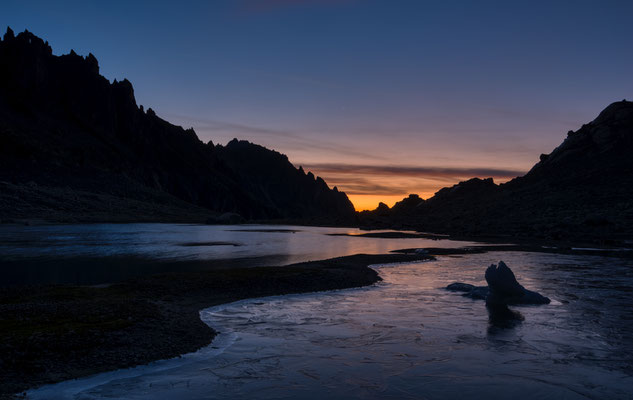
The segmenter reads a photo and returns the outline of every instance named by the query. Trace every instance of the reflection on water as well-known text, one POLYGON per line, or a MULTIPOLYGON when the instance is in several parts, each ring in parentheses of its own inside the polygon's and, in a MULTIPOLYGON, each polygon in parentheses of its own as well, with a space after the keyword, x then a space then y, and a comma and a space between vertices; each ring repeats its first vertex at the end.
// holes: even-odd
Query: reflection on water
POLYGON ((30 398, 102 399, 107 398, 147 399, 342 399, 353 398, 426 399, 501 398, 524 399, 629 399, 633 381, 633 310, 630 305, 633 268, 629 261, 603 258, 505 252, 444 258, 437 261, 380 267, 384 281, 372 287, 332 292, 249 300, 203 310, 202 319, 221 332, 210 347, 178 359, 46 387, 31 393, 30 398), (487 310, 484 302, 469 299, 442 288, 455 281, 483 284, 485 267, 501 259, 508 263, 524 286, 553 299, 550 305, 513 307, 523 318, 500 318, 487 310))
POLYGON ((493 305, 486 305, 489 317, 489 334, 494 332, 498 329, 510 329, 515 327, 524 320, 524 316, 518 311, 512 310, 508 306, 501 304, 497 304, 493 305))
POLYGON ((406 247, 459 247, 473 243, 423 239, 389 239, 337 236, 327 236, 333 233, 361 233, 357 228, 336 228, 257 225, 224 226, 165 224, 85 224, 78 225, 18 226, 0 225, 0 273, 4 274, 0 284, 31 283, 74 283, 85 284, 109 282, 147 273, 205 269, 221 267, 244 267, 278 265, 362 253, 379 254, 406 247))

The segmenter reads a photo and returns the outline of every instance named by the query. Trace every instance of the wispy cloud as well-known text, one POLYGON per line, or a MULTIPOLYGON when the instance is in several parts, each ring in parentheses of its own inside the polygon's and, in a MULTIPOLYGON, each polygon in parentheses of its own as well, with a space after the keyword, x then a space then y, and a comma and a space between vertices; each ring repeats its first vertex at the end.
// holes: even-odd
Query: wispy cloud
MULTIPOLYGON (((395 183, 392 181, 380 181, 357 176, 353 177, 349 176, 340 176, 332 175, 324 178, 330 187, 336 186, 341 190, 350 195, 404 195, 410 193, 412 188, 411 182, 403 183, 395 183)), ((414 185, 418 191, 426 188, 420 188, 419 185, 414 185)), ((320 177, 322 175, 319 171, 320 177)))
POLYGON ((319 134, 304 132, 300 134, 288 131, 244 124, 230 122, 207 118, 202 118, 176 114, 167 114, 167 117, 177 119, 180 123, 193 126, 199 136, 203 137, 207 140, 210 139, 217 143, 218 137, 225 137, 230 136, 229 140, 235 137, 239 139, 259 140, 261 145, 261 138, 264 137, 270 138, 283 145, 283 149, 276 145, 274 150, 295 150, 305 152, 313 152, 318 151, 328 154, 336 154, 340 156, 347 157, 352 156, 367 159, 373 159, 384 160, 385 157, 361 151, 353 147, 316 139, 312 138, 319 134))
POLYGON ((322 164, 312 164, 304 165, 304 168, 317 170, 323 173, 350 174, 393 176, 424 177, 433 178, 431 177, 458 178, 467 176, 472 177, 489 177, 505 179, 515 177, 524 174, 525 171, 514 170, 510 169, 487 168, 475 167, 471 168, 453 167, 417 166, 397 165, 365 165, 329 163, 322 164))
POLYGON ((203 137, 209 138, 216 142, 220 139, 229 140, 234 137, 251 140, 260 143, 277 143, 273 148, 293 154, 320 154, 335 155, 341 159, 372 160, 377 164, 370 164, 295 162, 297 168, 300 164, 304 169, 324 178, 330 187, 335 186, 351 195, 403 196, 412 193, 428 196, 443 187, 452 185, 473 177, 492 177, 497 181, 505 181, 524 174, 523 170, 489 167, 451 167, 439 166, 395 165, 385 164, 388 158, 361 151, 357 147, 315 139, 318 134, 303 132, 291 132, 285 130, 206 118, 172 114, 168 116, 188 125, 193 125, 197 132, 203 137))
POLYGON ((464 180, 476 177, 492 177, 497 181, 506 181, 517 176, 522 175, 524 171, 509 169, 472 167, 473 168, 449 167, 398 165, 368 165, 325 163, 321 164, 303 164, 304 168, 324 178, 330 186, 336 186, 341 190, 351 195, 394 196, 404 196, 414 192, 424 197, 428 197, 443 187, 450 186, 464 180))

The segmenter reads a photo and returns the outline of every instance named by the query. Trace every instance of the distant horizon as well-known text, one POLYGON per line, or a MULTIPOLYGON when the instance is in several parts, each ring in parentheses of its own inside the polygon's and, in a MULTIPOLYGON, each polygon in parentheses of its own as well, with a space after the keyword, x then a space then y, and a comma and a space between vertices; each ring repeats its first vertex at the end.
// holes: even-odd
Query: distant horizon
POLYGON ((26 29, 49 42, 55 54, 95 54, 102 74, 110 81, 127 78, 134 86, 137 103, 153 109, 163 119, 186 128, 193 127, 202 142, 226 143, 235 137, 284 153, 296 167, 302 166, 347 194, 357 210, 374 209, 380 200, 390 206, 412 193, 426 199, 442 188, 468 179, 492 177, 499 184, 526 173, 538 160, 540 153, 549 153, 564 140, 567 131, 579 129, 612 102, 632 97, 633 83, 628 77, 633 55, 629 50, 633 29, 627 18, 633 14, 633 4, 625 1, 541 3, 521 5, 492 1, 475 4, 461 0, 438 5, 404 0, 395 7, 384 1, 326 0, 252 0, 195 2, 179 7, 165 2, 89 4, 70 2, 63 8, 44 2, 8 1, 0 18, 0 26, 9 26, 17 33, 26 29))

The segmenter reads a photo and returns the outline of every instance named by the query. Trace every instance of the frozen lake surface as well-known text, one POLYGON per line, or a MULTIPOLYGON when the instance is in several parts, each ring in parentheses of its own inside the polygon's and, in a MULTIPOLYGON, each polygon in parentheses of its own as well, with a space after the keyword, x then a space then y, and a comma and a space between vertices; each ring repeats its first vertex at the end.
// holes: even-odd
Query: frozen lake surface
MULTIPOLYGON (((246 300, 201 311, 201 319, 221 332, 210 346, 179 358, 44 387, 29 393, 29 399, 355 399, 629 399, 633 390, 633 312, 631 305, 633 270, 631 262, 612 258, 512 252, 496 252, 456 257, 441 257, 436 261, 382 266, 378 269, 384 281, 371 287, 330 292, 246 300), (516 322, 491 319, 483 303, 442 289, 454 281, 484 284, 484 267, 501 259, 511 267, 523 285, 553 299, 550 305, 513 307, 524 319, 516 322)), ((400 247, 406 247, 407 241, 400 240, 400 247)))
POLYGON ((354 228, 338 228, 272 225, 235 225, 229 226, 173 224, 79 224, 75 225, 52 225, 30 226, 0 225, 0 272, 3 277, 0 284, 62 283, 83 284, 107 283, 149 273, 220 268, 284 265, 298 262, 323 259, 361 253, 380 254, 407 247, 461 247, 474 243, 416 238, 404 239, 390 239, 331 235, 351 234, 355 236, 364 232, 354 228))

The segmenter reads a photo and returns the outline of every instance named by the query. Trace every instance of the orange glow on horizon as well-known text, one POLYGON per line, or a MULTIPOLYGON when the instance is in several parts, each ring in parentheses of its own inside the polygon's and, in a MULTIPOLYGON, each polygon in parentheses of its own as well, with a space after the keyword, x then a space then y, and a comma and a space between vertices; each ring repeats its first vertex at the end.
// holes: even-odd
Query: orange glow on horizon
POLYGON ((386 165, 326 163, 322 164, 307 164, 303 167, 317 176, 323 178, 330 188, 337 187, 339 191, 345 192, 357 211, 374 210, 381 201, 391 207, 411 194, 416 194, 422 199, 429 199, 440 189, 452 186, 475 177, 483 178, 492 177, 497 184, 505 182, 524 173, 517 170, 498 168, 436 166, 428 167, 421 167, 413 165, 386 165))
MULTIPOLYGON (((382 202, 391 207, 396 203, 409 196, 408 194, 400 195, 374 195, 352 194, 348 194, 348 197, 353 204, 357 212, 358 211, 373 210, 377 208, 379 203, 382 202)), ((432 196, 435 193, 418 193, 421 198, 426 199, 432 196)))
MULTIPOLYGON (((426 179, 417 180, 405 178, 404 180, 412 185, 400 194, 375 194, 353 193, 353 190, 346 192, 346 185, 342 182, 338 187, 339 190, 345 192, 357 211, 373 210, 377 208, 379 203, 382 202, 386 204, 391 208, 398 202, 409 196, 409 194, 417 194, 420 198, 425 200, 434 196, 436 192, 445 187, 450 187, 468 179, 466 178, 456 179, 452 181, 445 181, 439 180, 434 182, 430 182, 426 179)), ((367 177, 366 179, 381 183, 386 180, 380 180, 375 177, 367 177)), ((499 184, 509 181, 507 178, 503 179, 495 179, 495 183, 499 184)), ((394 177, 386 182, 385 185, 392 183, 399 179, 394 177)))

